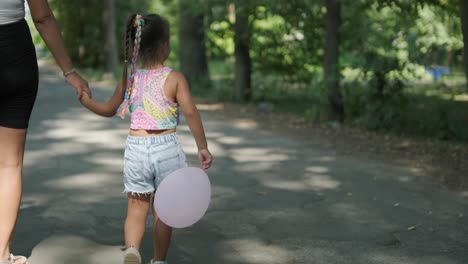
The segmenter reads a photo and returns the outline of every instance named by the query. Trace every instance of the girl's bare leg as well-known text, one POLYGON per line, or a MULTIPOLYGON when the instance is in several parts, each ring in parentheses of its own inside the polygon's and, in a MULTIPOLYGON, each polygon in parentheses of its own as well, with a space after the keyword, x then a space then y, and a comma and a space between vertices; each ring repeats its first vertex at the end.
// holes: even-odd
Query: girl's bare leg
POLYGON ((125 223, 125 242, 126 248, 133 247, 140 249, 142 239, 144 234, 146 221, 149 209, 150 203, 150 195, 135 195, 128 193, 128 208, 127 215, 125 223))
POLYGON ((163 223, 158 217, 153 207, 153 210, 152 208, 154 220, 153 232, 154 254, 154 260, 159 261, 165 261, 170 244, 172 232, 172 228, 163 223))

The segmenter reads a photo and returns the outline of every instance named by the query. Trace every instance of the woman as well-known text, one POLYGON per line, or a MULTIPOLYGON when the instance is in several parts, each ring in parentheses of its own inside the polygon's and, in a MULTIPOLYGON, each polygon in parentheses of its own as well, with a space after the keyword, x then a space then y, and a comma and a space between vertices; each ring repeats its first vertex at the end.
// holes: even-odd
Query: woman
MULTIPOLYGON (((0 0, 0 7, 0 137, 0 144, 2 151, 0 151, 0 263, 27 264, 27 258, 20 256, 15 256, 10 252, 9 243, 16 221, 20 203, 22 186, 22 172, 25 140, 30 116, 36 97, 38 86, 38 69, 35 51, 27 24, 24 19, 25 11, 24 0, 0 0)), ((87 83, 75 70, 65 48, 56 20, 48 5, 47 0, 28 0, 30 11, 36 28, 52 53, 66 80, 76 91, 80 99, 82 92, 90 93, 87 83)))

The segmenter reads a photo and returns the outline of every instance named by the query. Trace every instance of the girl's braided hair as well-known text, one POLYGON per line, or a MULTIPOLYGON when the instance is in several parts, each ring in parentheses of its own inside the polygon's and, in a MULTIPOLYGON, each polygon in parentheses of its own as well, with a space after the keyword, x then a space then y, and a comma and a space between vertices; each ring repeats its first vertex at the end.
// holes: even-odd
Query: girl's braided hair
POLYGON ((169 41, 169 24, 167 20, 159 15, 153 14, 143 16, 136 14, 134 14, 129 17, 126 27, 124 58, 124 81, 126 81, 126 89, 124 101, 117 112, 117 114, 123 118, 134 89, 134 79, 138 58, 142 61, 143 64, 152 64, 164 61, 168 55, 165 51, 164 47, 168 45, 169 41), (129 57, 131 53, 131 64, 130 73, 127 72, 129 57))

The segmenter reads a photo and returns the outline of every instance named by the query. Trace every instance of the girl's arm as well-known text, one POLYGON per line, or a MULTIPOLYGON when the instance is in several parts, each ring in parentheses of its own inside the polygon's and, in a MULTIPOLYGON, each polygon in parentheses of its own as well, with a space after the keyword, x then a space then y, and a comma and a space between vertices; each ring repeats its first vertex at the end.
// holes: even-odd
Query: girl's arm
POLYGON ((78 94, 78 98, 84 92, 91 96, 91 93, 89 89, 88 84, 78 73, 74 72, 74 68, 66 49, 60 32, 59 27, 53 14, 49 7, 47 0, 28 0, 28 2, 34 24, 39 33, 56 60, 63 73, 70 72, 66 77, 67 82, 75 88, 78 94))
POLYGON ((91 111, 98 115, 106 117, 110 117, 114 116, 118 108, 124 99, 126 85, 125 87, 125 80, 121 80, 116 87, 113 95, 107 103, 98 102, 92 99, 85 93, 83 95, 80 101, 83 105, 91 111))
POLYGON ((201 163, 203 169, 207 169, 210 167, 213 160, 211 153, 209 152, 206 138, 203 126, 199 112, 192 100, 192 98, 187 81, 182 73, 176 72, 172 72, 171 75, 173 75, 176 80, 176 99, 185 117, 189 127, 196 142, 198 149, 198 157, 201 163))

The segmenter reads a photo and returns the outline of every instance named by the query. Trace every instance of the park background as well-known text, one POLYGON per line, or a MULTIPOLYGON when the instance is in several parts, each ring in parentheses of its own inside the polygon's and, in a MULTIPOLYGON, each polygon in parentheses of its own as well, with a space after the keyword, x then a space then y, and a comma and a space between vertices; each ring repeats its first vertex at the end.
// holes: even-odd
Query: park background
MULTIPOLYGON (((263 120, 264 116, 276 123, 291 123, 298 128, 316 127, 337 138, 359 134, 346 140, 348 145, 358 137, 361 142, 357 148, 364 149, 382 148, 381 152, 394 150, 419 157, 427 163, 444 163, 443 172, 452 176, 441 176, 451 187, 464 188, 468 165, 467 157, 468 127, 468 89, 466 75, 463 29, 468 33, 468 6, 461 0, 427 0, 423 1, 401 0, 292 0, 288 1, 270 0, 235 1, 211 0, 190 1, 108 0, 86 0, 75 2, 60 0, 50 0, 50 4, 60 24, 68 51, 76 65, 86 77, 92 80, 117 79, 120 75, 123 60, 124 34, 127 19, 130 14, 158 13, 170 20, 172 53, 166 64, 186 74, 189 80, 193 94, 204 101, 221 102, 231 106, 233 112, 246 113, 248 108, 263 120), (365 141, 369 135, 380 135, 384 140, 365 141), (420 143, 395 146, 402 141, 420 143)), ((36 31, 32 33, 41 58, 51 57, 36 31)))
MULTIPOLYGON (((188 229, 175 230, 168 263, 253 264, 359 264, 466 264, 468 259, 468 110, 463 29, 467 1, 437 0, 344 0, 232 1, 50 0, 50 4, 60 24, 67 48, 80 73, 88 79, 95 99, 103 101, 110 97, 122 70, 124 30, 127 18, 132 13, 160 13, 171 22, 171 55, 166 64, 187 75, 203 120, 210 149, 216 159, 208 172, 212 186, 212 198, 209 210, 200 222, 188 229)), ((23 198, 12 246, 13 252, 29 256, 29 263, 121 263, 126 201, 122 189, 122 166, 129 119, 99 117, 83 108, 75 97, 74 91, 65 81, 27 15, 39 56, 40 86, 28 133, 24 167, 23 198)), ((183 118, 177 132, 190 164, 197 164, 197 147, 183 118)), ((141 253, 146 264, 152 256, 152 220, 149 216, 141 253)))

